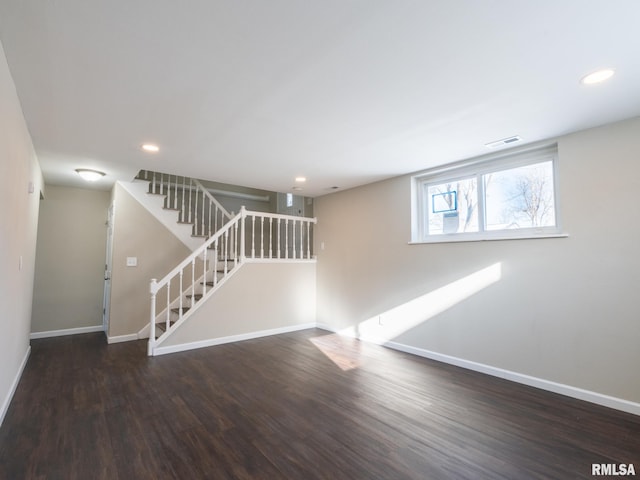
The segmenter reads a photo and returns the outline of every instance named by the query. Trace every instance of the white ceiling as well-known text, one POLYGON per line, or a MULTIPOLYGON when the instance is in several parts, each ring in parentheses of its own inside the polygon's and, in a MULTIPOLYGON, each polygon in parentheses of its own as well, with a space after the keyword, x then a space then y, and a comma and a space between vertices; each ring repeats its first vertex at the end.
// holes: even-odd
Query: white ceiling
POLYGON ((141 168, 278 191, 290 191, 298 174, 308 177, 302 193, 311 197, 328 193, 331 186, 346 188, 489 152, 483 144, 515 134, 530 142, 640 115, 640 3, 636 0, 268 0, 191 0, 180 2, 172 0, 0 0, 0 36, 47 183, 83 186, 73 171, 77 167, 95 168, 109 173, 97 186, 106 189, 116 179, 129 180, 141 168), (615 67, 616 75, 606 84, 589 87, 579 84, 581 76, 602 67, 615 67), (144 154, 138 147, 151 140, 163 149, 156 155, 144 154))

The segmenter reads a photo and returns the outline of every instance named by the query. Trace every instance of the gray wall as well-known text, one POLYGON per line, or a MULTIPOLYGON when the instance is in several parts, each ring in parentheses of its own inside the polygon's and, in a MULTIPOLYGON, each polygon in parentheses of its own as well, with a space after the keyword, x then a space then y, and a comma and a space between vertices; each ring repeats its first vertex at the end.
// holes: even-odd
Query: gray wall
POLYGON ((3 418, 29 351, 29 341, 39 202, 40 193, 43 187, 42 176, 2 47, 0 46, 0 176, 4 181, 0 193, 0 290, 0 304, 2 311, 0 318, 0 404, 0 424, 3 418))
POLYGON ((110 192, 48 185, 46 195, 42 201, 39 220, 32 322, 31 331, 35 333, 102 325, 103 291, 103 282, 106 242, 106 226, 107 212, 110 201, 110 192))
POLYGON ((559 139, 560 210, 568 238, 410 245, 411 176, 404 176, 316 199, 317 231, 317 322, 334 330, 346 329, 356 335, 391 341, 403 346, 424 350, 634 402, 640 402, 640 383, 637 379, 637 367, 640 363, 640 309, 637 299, 640 288, 640 226, 637 203, 640 186, 640 118, 572 134, 559 139), (404 305, 400 312, 391 309, 404 305))

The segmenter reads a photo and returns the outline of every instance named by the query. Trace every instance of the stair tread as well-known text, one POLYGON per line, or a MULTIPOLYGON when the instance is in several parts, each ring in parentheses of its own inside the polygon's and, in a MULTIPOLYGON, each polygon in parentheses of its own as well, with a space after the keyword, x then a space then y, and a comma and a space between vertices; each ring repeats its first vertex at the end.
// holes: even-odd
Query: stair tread
MULTIPOLYGON (((159 321, 161 322, 156 322, 155 325, 156 327, 161 329, 162 331, 166 331, 166 321, 159 321)), ((174 320, 170 320, 169 322, 170 326, 177 322, 174 320)))
MULTIPOLYGON (((191 307, 185 306, 182 307, 182 312, 183 314, 187 312, 190 308, 191 307)), ((170 310, 174 313, 180 313, 180 307, 176 307, 178 308, 173 308, 170 310)))

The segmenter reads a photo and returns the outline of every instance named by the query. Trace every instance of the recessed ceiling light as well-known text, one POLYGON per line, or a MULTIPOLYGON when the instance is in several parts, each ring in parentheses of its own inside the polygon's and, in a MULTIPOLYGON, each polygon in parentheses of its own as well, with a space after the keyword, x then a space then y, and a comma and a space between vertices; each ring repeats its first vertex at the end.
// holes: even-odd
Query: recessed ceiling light
POLYGON ((159 151, 159 147, 157 145, 153 144, 144 144, 141 146, 142 150, 143 150, 147 152, 156 153, 159 151))
POLYGON ((581 83, 585 85, 591 85, 601 83, 607 80, 612 77, 615 73, 614 69, 608 68, 606 69, 602 69, 591 73, 585 76, 581 79, 581 83))
POLYGON ((80 177, 89 182, 94 182, 105 176, 105 173, 96 170, 86 169, 77 169, 75 170, 80 176, 80 177))
POLYGON ((295 181, 299 183, 307 182, 306 181, 306 177, 300 176, 299 176, 295 178, 295 181))

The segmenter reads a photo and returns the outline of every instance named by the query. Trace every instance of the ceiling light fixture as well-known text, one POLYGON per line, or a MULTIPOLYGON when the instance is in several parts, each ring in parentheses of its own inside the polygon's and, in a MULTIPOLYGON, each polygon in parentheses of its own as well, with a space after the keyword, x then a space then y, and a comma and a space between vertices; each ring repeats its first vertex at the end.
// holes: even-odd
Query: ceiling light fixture
POLYGON ((589 74, 585 76, 581 79, 581 83, 585 85, 592 85, 601 83, 611 78, 615 73, 614 69, 609 68, 598 70, 589 74))
POLYGON ((156 153, 159 151, 159 147, 157 145, 153 144, 143 144, 141 147, 144 151, 152 153, 156 153))
POLYGON ((299 176, 295 178, 295 180, 297 183, 301 183, 306 182, 306 177, 300 176, 299 176))
POLYGON ((76 169, 76 171, 80 177, 89 182, 94 182, 105 176, 105 173, 100 171, 88 169, 76 169))

